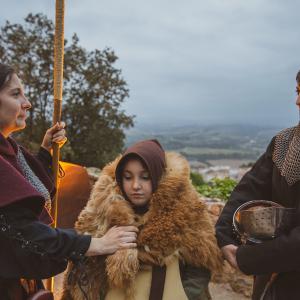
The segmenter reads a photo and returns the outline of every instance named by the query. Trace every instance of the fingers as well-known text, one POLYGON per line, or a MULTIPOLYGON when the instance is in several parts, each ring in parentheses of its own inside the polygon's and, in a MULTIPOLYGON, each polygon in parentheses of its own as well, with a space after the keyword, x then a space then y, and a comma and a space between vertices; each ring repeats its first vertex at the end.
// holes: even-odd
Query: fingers
POLYGON ((123 226, 119 227, 115 227, 115 232, 116 230, 117 237, 122 246, 124 246, 124 244, 131 244, 136 242, 137 237, 137 233, 138 229, 134 226, 123 226))
POLYGON ((132 237, 136 239, 138 230, 137 227, 133 226, 121 226, 119 227, 115 226, 111 228, 106 232, 108 233, 106 234, 113 235, 118 238, 128 237, 132 237))
POLYGON ((137 233, 135 232, 122 232, 121 235, 123 237, 132 237, 137 238, 137 233))
POLYGON ((113 252, 117 250, 118 249, 129 248, 133 248, 137 247, 136 241, 137 237, 138 228, 134 226, 112 226, 114 227, 110 228, 104 236, 106 241, 108 241, 108 242, 114 250, 113 252))
POLYGON ((66 125, 64 121, 61 121, 59 124, 59 125, 61 129, 65 128, 66 125))
POLYGON ((238 269, 238 267, 237 262, 235 258, 233 258, 228 261, 230 265, 234 268, 238 269))
POLYGON ((124 236, 126 237, 121 237, 121 243, 131 243, 136 241, 136 237, 134 236, 124 236))
POLYGON ((52 141, 53 142, 60 144, 61 143, 65 143, 67 141, 67 137, 56 137, 58 138, 53 138, 52 141))
POLYGON ((221 248, 224 258, 226 259, 233 268, 238 268, 236 257, 236 252, 238 248, 237 246, 230 244, 232 245, 227 245, 221 248))
POLYGON ((67 139, 65 135, 66 133, 64 129, 62 129, 58 131, 52 135, 52 141, 57 143, 66 142, 67 139))
POLYGON ((59 148, 60 148, 67 142, 67 138, 65 136, 64 138, 54 139, 52 141, 53 143, 58 144, 59 148))
POLYGON ((138 230, 137 227, 133 226, 122 226, 118 227, 116 226, 112 226, 100 240, 102 241, 102 248, 104 244, 104 252, 102 251, 104 253, 113 253, 119 249, 123 249, 136 248, 137 246, 136 239, 137 241, 137 234, 138 230))
POLYGON ((59 123, 57 122, 56 124, 49 129, 48 129, 47 133, 51 135, 49 136, 52 136, 51 141, 52 142, 59 144, 60 146, 66 143, 67 140, 65 128, 65 122, 61 122, 59 123))
POLYGON ((122 231, 131 232, 137 232, 139 231, 137 227, 135 226, 119 226, 118 229, 122 231))
POLYGON ((126 231, 122 230, 119 228, 116 229, 117 232, 117 236, 121 242, 125 242, 126 243, 131 242, 135 242, 137 238, 137 233, 132 231, 126 231))
POLYGON ((123 243, 125 244, 121 244, 121 248, 125 249, 132 248, 136 248, 137 246, 137 244, 135 243, 123 243))
POLYGON ((238 247, 232 244, 228 244, 230 245, 227 245, 221 248, 221 250, 223 254, 224 257, 227 258, 229 256, 235 255, 238 247))
POLYGON ((47 129, 48 133, 53 134, 57 131, 61 130, 65 128, 65 122, 57 122, 56 124, 51 127, 48 130, 47 129))

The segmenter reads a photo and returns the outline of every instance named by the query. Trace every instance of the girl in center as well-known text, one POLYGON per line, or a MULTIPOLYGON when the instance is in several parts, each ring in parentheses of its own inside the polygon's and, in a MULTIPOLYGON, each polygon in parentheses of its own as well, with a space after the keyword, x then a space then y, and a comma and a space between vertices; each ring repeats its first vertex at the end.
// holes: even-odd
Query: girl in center
POLYGON ((220 271, 222 267, 222 258, 217 246, 213 228, 205 205, 200 201, 198 193, 192 185, 190 179, 190 171, 188 162, 180 154, 164 151, 158 140, 147 140, 139 142, 128 148, 125 153, 103 169, 98 180, 95 185, 87 205, 81 213, 76 224, 76 231, 98 237, 103 236, 111 227, 121 225, 136 225, 139 229, 137 237, 138 248, 119 250, 114 254, 104 257, 85 258, 84 266, 78 266, 71 263, 65 277, 63 296, 64 300, 70 299, 141 300, 190 300, 194 299, 206 300, 211 299, 208 288, 211 273, 220 271))

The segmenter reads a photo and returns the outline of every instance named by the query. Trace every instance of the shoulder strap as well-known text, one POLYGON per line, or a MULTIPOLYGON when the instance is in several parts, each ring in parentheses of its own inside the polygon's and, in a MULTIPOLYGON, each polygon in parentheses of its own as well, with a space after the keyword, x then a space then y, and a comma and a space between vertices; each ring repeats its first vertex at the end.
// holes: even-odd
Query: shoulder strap
POLYGON ((154 265, 152 268, 152 276, 150 292, 149 300, 162 300, 163 296, 165 282, 166 274, 166 266, 158 266, 154 265))

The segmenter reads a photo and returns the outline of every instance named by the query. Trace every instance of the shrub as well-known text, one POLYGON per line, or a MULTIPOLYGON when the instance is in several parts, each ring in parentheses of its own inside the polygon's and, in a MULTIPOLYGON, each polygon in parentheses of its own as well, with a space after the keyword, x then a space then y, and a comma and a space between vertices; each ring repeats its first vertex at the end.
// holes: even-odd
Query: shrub
POLYGON ((190 174, 191 181, 192 179, 192 184, 197 187, 198 186, 200 186, 204 184, 205 183, 202 175, 198 173, 192 172, 190 174))
POLYGON ((235 187, 237 185, 237 181, 228 177, 224 178, 225 179, 214 178, 211 180, 205 183, 200 185, 196 185, 196 188, 198 192, 202 195, 206 197, 213 198, 217 198, 226 201, 228 200, 232 191, 235 187))

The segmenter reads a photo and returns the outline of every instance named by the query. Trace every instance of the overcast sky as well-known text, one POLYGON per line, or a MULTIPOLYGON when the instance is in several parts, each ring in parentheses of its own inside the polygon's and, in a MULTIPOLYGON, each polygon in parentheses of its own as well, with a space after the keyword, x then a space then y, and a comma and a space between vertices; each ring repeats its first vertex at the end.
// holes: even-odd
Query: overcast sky
MULTIPOLYGON (((152 123, 190 124, 195 123, 246 123, 274 126, 290 126, 298 123, 298 111, 295 105, 295 77, 300 65, 300 30, 299 21, 300 1, 296 0, 189 0, 185 1, 179 0, 112 0, 108 1, 94 0, 66 0, 65 34, 68 39, 75 31, 78 35, 81 45, 89 50, 111 47, 120 59, 116 66, 122 69, 122 73, 130 88, 130 96, 124 107, 128 114, 135 114, 137 124, 152 123)), ((25 16, 30 12, 36 13, 42 12, 54 21, 55 0, 0 0, 1 5, 0 26, 7 20, 22 23, 25 16)))

